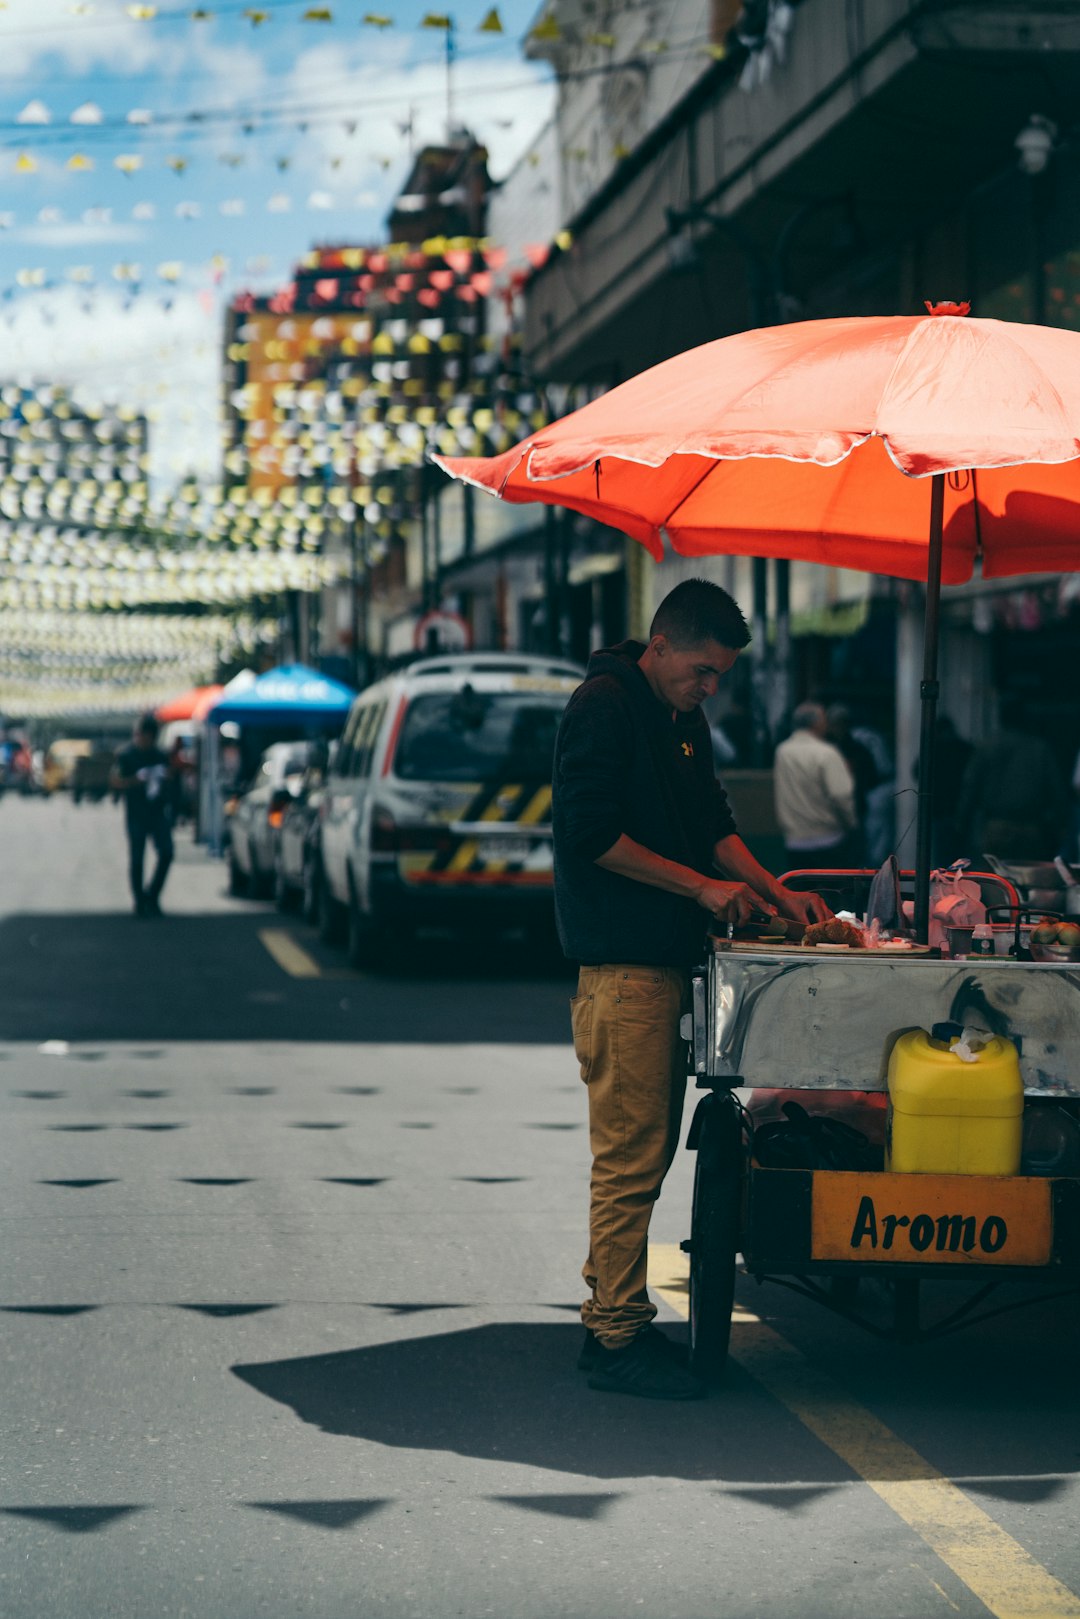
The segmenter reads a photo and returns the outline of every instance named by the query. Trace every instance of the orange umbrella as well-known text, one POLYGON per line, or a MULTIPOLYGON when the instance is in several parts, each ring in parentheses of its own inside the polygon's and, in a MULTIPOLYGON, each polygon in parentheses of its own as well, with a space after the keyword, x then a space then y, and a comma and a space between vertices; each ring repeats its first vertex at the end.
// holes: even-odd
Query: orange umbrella
POLYGON ((446 471, 510 502, 540 501, 565 506, 628 533, 661 559, 666 541, 682 555, 733 554, 784 557, 927 582, 916 896, 916 931, 925 940, 927 927, 940 584, 968 580, 979 560, 985 577, 1080 568, 1080 333, 966 317, 967 305, 934 305, 926 317, 835 318, 743 332, 687 352, 655 366, 493 459, 434 458, 446 471))
POLYGON ((220 684, 193 688, 162 704, 156 711, 156 716, 161 724, 201 717, 200 710, 204 713, 211 707, 223 690, 220 684))

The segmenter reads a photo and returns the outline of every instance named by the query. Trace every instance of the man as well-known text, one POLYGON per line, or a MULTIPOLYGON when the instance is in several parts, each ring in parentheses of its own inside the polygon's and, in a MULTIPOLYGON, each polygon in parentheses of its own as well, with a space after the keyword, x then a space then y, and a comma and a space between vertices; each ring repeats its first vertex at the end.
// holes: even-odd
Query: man
POLYGON ((831 865, 843 868, 857 859, 855 784, 850 768, 838 748, 827 739, 826 711, 817 702, 804 702, 793 711, 791 736, 777 748, 774 763, 775 806, 789 859, 795 864, 831 865))
POLYGON ((172 784, 168 757, 157 745, 159 726, 154 714, 146 714, 136 724, 132 744, 119 752, 110 776, 110 787, 125 796, 125 811, 130 860, 129 870, 135 913, 137 917, 155 917, 161 915, 160 898, 173 856, 173 843, 170 818, 172 784), (153 843, 156 853, 155 870, 149 887, 144 889, 144 860, 147 840, 153 843))
POLYGON ((686 1077, 686 1057, 678 1022, 688 1004, 690 971, 703 957, 708 923, 746 922, 755 906, 774 907, 789 917, 814 921, 830 914, 816 895, 788 893, 757 861, 739 837, 724 792, 715 777, 709 726, 700 708, 750 639, 745 620, 731 596, 710 581, 688 580, 671 592, 655 614, 647 646, 633 640, 592 655, 585 680, 569 701, 556 742, 553 808, 556 912, 563 949, 581 971, 572 1010, 575 1050, 588 1090, 592 1155, 589 1255, 583 1273, 591 1294, 581 1309, 587 1338, 580 1362, 593 1388, 654 1398, 696 1398, 705 1386, 678 1363, 671 1343, 652 1323, 656 1312, 646 1291, 646 1249, 650 1214, 677 1145, 686 1077))

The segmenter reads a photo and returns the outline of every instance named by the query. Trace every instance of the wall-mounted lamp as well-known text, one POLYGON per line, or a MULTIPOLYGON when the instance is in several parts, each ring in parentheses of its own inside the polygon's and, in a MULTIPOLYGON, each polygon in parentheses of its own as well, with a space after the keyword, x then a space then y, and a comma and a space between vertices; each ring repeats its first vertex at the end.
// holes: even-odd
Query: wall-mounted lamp
POLYGON ((1033 114, 1015 139, 1014 145, 1019 154, 1019 166, 1024 173, 1030 176, 1041 174, 1047 167, 1056 142, 1058 132, 1056 123, 1042 115, 1033 114))

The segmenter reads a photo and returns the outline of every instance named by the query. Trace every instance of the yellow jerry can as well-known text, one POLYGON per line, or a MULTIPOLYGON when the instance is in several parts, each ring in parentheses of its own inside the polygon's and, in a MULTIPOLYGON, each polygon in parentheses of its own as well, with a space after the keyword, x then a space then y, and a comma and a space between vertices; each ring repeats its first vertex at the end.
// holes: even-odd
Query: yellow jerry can
POLYGON ((891 1053, 887 1076, 889 1103, 886 1125, 885 1170, 916 1173, 1014 1175, 1020 1171, 1024 1091, 1016 1047, 1011 1041, 979 1031, 965 1031, 957 1024, 936 1024, 931 1034, 916 1028, 899 1037, 891 1053))

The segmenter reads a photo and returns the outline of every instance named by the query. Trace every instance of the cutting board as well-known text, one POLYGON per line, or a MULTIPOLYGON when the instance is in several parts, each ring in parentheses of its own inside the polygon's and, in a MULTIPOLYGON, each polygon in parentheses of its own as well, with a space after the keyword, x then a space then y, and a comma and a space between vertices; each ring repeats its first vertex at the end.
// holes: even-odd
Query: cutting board
POLYGON ((785 941, 738 939, 730 941, 723 937, 713 936, 713 944, 718 951, 729 951, 736 953, 791 955, 802 957, 816 956, 822 959, 833 957, 870 957, 886 960, 896 960, 934 955, 938 953, 932 946, 912 944, 909 948, 900 950, 874 949, 855 947, 825 949, 785 941))

